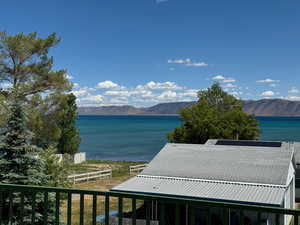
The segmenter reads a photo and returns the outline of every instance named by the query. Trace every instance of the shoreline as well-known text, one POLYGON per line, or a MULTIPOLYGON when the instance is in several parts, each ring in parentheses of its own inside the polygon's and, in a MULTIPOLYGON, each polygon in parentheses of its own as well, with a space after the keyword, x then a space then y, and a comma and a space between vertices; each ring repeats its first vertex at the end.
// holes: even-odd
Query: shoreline
MULTIPOLYGON (((148 117, 155 116, 165 116, 180 117, 180 114, 78 114, 78 116, 150 116, 148 117)), ((293 117, 291 118, 300 117, 300 115, 254 115, 255 117, 266 118, 271 117, 284 118, 293 117)))

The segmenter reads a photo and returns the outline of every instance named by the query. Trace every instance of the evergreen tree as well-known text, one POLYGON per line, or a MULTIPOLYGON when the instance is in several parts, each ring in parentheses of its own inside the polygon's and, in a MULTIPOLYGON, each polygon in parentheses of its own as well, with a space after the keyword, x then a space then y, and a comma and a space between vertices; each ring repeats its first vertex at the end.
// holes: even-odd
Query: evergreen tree
POLYGON ((44 38, 39 37, 36 33, 27 33, 29 34, 20 33, 13 35, 0 31, 0 128, 4 127, 10 113, 9 103, 15 98, 23 102, 24 110, 29 118, 26 125, 34 134, 34 143, 41 147, 46 148, 52 145, 56 145, 59 137, 60 133, 57 123, 60 119, 60 110, 58 106, 60 100, 65 96, 65 92, 69 92, 73 84, 69 81, 66 70, 54 70, 54 58, 49 55, 49 51, 58 44, 60 40, 55 33, 51 34, 44 38))
MULTIPOLYGON (((45 173, 45 165, 38 155, 39 149, 35 146, 31 144, 31 135, 26 128, 25 123, 25 119, 21 105, 18 101, 14 101, 10 108, 11 114, 8 120, 6 129, 5 129, 0 148, 0 183, 8 184, 31 185, 35 185, 42 186, 48 184, 48 177, 45 173)), ((24 224, 31 224, 31 209, 32 193, 25 193, 24 198, 24 224)), ((42 214, 44 213, 43 196, 41 193, 36 193, 36 224, 42 224, 42 214)), ((20 194, 14 192, 13 196, 14 202, 13 207, 14 217, 10 224, 20 224, 17 218, 20 214, 21 211, 20 206, 20 194)), ((48 218, 49 224, 53 224, 54 206, 53 196, 49 194, 49 214, 48 218)), ((4 222, 7 222, 8 210, 9 210, 8 203, 8 193, 4 193, 4 222)))
POLYGON ((72 94, 67 94, 65 100, 63 103, 62 111, 63 117, 62 115, 61 119, 58 124, 61 131, 61 134, 57 146, 58 152, 63 154, 66 153, 73 155, 78 152, 78 150, 80 142, 80 138, 78 129, 76 125, 77 116, 77 112, 76 97, 72 94))

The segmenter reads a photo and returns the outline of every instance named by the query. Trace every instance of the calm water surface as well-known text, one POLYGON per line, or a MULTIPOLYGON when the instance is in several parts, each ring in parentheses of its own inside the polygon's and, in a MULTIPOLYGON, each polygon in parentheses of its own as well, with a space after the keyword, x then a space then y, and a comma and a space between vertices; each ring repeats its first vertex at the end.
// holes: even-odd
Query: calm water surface
MULTIPOLYGON (((146 161, 151 160, 156 153, 162 148, 167 141, 165 134, 181 124, 179 117, 175 116, 80 116, 77 122, 81 135, 81 142, 80 151, 87 153, 88 159, 119 160, 136 161, 146 161)), ((300 117, 257 117, 260 123, 260 127, 262 131, 261 139, 266 140, 279 140, 300 141, 300 117)))

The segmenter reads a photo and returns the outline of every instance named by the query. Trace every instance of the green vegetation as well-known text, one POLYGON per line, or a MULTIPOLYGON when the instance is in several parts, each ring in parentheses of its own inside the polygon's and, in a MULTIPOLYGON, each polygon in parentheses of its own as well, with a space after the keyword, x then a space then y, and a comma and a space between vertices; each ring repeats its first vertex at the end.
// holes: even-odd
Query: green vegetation
POLYGON ((72 165, 73 165, 70 160, 64 157, 60 160, 58 156, 55 153, 58 151, 53 147, 48 147, 50 148, 40 151, 39 157, 44 161, 46 167, 45 172, 48 177, 48 181, 47 186, 58 187, 56 186, 68 188, 71 187, 71 181, 66 177, 71 174, 72 169, 72 165))
POLYGON ((60 108, 63 110, 61 111, 62 115, 61 118, 58 123, 61 132, 60 139, 59 137, 57 148, 58 148, 58 152, 62 154, 66 153, 69 154, 74 155, 78 150, 80 142, 80 138, 78 128, 76 127, 77 111, 76 98, 73 94, 70 94, 66 95, 65 101, 61 103, 60 108))
MULTIPOLYGON (((7 126, 4 133, 4 139, 0 147, 0 183, 28 185, 37 185, 39 186, 48 185, 49 181, 48 182, 49 177, 46 173, 46 169, 44 161, 39 158, 38 153, 41 150, 34 145, 31 145, 31 133, 26 129, 24 116, 21 104, 17 101, 10 106, 11 115, 7 122, 7 126)), ((36 224, 42 224, 42 215, 44 211, 43 198, 43 194, 39 193, 36 196, 36 224)), ((25 220, 23 224, 31 224, 30 217, 31 219, 31 214, 30 205, 32 201, 32 194, 24 194, 24 203, 25 207, 24 212, 25 220)), ((9 211, 8 200, 9 194, 4 192, 4 206, 1 208, 4 209, 3 218, 4 221, 8 220, 9 211)), ((54 203, 53 196, 49 195, 49 213, 53 215, 54 211, 54 203)), ((18 204, 13 204, 13 209, 14 215, 18 215, 21 209, 18 204)), ((21 200, 20 194, 12 193, 19 203, 21 200)), ((49 224, 53 224, 54 220, 52 215, 49 219, 49 224)), ((18 224, 17 217, 15 217, 12 224, 18 224)))
POLYGON ((197 103, 190 107, 182 110, 180 114, 183 124, 167 134, 169 141, 177 143, 198 143, 203 144, 209 139, 257 139, 259 136, 258 122, 253 115, 250 115, 242 111, 243 103, 242 101, 237 99, 233 96, 223 91, 219 84, 217 83, 212 85, 212 87, 206 90, 198 92, 199 99, 197 103))
MULTIPOLYGON (((48 56, 48 51, 60 41, 56 35, 52 34, 45 38, 39 38, 36 33, 25 34, 21 33, 11 36, 4 32, 0 32, 0 86, 0 129, 5 132, 0 136, 0 183, 46 186, 61 186, 66 187, 70 186, 67 176, 73 168, 68 161, 64 159, 60 164, 55 154, 58 148, 60 152, 73 154, 77 152, 80 140, 78 131, 75 125, 76 115, 76 96, 67 93, 73 88, 67 77, 65 70, 53 71, 53 58, 48 56)), ((36 224, 42 224, 42 216, 45 211, 44 206, 44 197, 42 193, 36 193, 36 224)), ((25 220, 23 224, 31 224, 30 202, 32 201, 32 194, 24 193, 24 212, 25 220)), ((54 224, 54 209, 55 199, 52 193, 48 195, 49 206, 48 224, 54 224)), ((4 220, 7 220, 9 206, 7 205, 9 194, 4 192, 4 220)), ((18 215, 21 209, 19 204, 13 204, 14 215, 18 215)), ((21 195, 13 193, 17 203, 21 203, 21 195)), ((11 224, 19 224, 15 217, 11 224)))
POLYGON ((53 65, 54 61, 53 57, 48 56, 50 49, 57 45, 60 40, 54 33, 45 38, 39 38, 36 33, 9 35, 5 32, 0 32, 0 83, 2 87, 0 90, 0 127, 4 127, 8 117, 10 109, 9 104, 15 97, 23 106, 28 119, 26 125, 33 134, 32 143, 40 147, 45 148, 65 142, 64 138, 72 141, 70 152, 73 153, 77 151, 79 141, 78 132, 74 127, 71 133, 69 131, 73 124, 66 124, 66 117, 71 116, 71 118, 76 117, 76 113, 72 115, 75 103, 74 96, 65 93, 71 90, 72 84, 67 78, 65 70, 61 70, 53 71, 53 65))

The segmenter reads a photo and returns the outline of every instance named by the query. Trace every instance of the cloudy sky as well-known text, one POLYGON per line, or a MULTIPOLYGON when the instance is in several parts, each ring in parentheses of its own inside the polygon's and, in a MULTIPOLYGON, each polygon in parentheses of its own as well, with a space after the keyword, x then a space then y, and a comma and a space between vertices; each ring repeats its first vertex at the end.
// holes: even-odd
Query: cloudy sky
POLYGON ((49 53, 54 56, 56 69, 67 69, 69 78, 75 83, 73 92, 78 98, 78 105, 109 105, 132 104, 138 106, 147 106, 162 102, 195 100, 197 91, 208 87, 214 82, 220 82, 224 89, 242 99, 282 98, 300 101, 300 0, 271 1, 195 0, 92 0, 85 1, 55 0, 45 2, 36 0, 21 1, 17 0, 1 2, 0 30, 5 30, 11 34, 36 31, 43 37, 55 31, 62 39, 61 43, 49 53))

